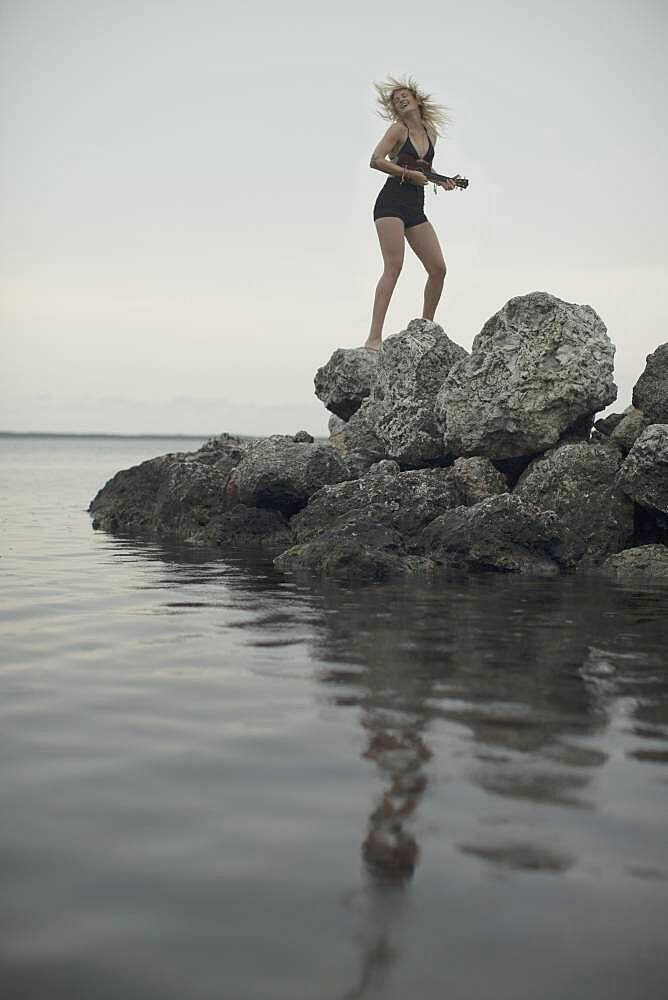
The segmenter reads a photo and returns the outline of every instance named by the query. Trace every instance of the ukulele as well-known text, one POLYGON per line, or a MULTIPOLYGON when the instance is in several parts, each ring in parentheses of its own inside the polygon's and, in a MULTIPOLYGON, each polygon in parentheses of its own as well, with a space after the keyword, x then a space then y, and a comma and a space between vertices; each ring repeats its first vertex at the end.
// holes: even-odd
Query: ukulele
POLYGON ((424 174, 429 181, 436 182, 453 181, 457 187, 463 189, 467 188, 469 183, 468 179, 460 177, 449 177, 434 172, 431 168, 431 164, 424 160, 418 159, 407 154, 400 154, 395 162, 399 165, 411 170, 418 170, 424 174))

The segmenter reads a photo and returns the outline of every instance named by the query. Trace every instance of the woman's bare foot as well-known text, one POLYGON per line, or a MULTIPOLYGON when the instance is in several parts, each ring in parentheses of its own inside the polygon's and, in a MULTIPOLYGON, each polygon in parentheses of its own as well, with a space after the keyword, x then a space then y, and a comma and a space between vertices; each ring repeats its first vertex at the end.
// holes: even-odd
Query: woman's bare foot
POLYGON ((373 341, 367 340, 363 346, 364 348, 378 352, 381 350, 382 342, 380 341, 373 341))

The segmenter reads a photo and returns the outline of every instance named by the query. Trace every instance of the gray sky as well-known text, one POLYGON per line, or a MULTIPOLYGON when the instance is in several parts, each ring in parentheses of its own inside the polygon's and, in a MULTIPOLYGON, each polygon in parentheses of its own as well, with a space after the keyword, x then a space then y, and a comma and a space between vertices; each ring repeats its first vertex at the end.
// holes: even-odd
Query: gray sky
MULTIPOLYGON (((616 346, 617 410, 627 404, 646 355, 667 338, 666 45, 668 6, 661 0, 525 0, 442 0, 327 3, 265 0, 239 5, 203 0, 0 0, 0 304, 2 320, 1 430, 193 433, 326 431, 328 413, 313 394, 313 374, 338 346, 360 346, 366 338, 380 259, 371 208, 385 177, 367 167, 370 153, 386 126, 375 113, 372 80, 409 72, 455 115, 452 131, 436 148, 436 169, 470 177, 467 192, 426 192, 426 209, 443 245, 449 275, 436 319, 466 349, 485 321, 513 296, 539 289, 596 308, 616 346)), ((420 314, 424 276, 409 249, 385 327, 386 337, 420 314)))

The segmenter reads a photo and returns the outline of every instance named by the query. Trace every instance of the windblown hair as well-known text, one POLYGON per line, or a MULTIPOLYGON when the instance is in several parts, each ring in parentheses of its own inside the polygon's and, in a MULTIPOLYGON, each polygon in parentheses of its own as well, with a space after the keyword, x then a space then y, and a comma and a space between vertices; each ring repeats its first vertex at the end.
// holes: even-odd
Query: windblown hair
POLYGON ((393 94, 400 89, 408 89, 414 96, 418 104, 421 117, 424 123, 431 126, 437 135, 442 135, 445 128, 453 123, 453 119, 448 108, 432 101, 432 95, 420 89, 413 76, 406 76, 399 78, 389 76, 381 83, 374 82, 374 86, 377 92, 377 101, 380 107, 378 113, 383 119, 394 122, 402 121, 392 101, 393 94))

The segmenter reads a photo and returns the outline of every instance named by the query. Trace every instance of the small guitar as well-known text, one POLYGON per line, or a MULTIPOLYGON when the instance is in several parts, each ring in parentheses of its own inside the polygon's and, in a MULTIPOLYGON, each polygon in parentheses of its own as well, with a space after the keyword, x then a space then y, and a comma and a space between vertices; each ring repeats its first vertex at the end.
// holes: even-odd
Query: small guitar
POLYGON ((424 174, 429 181, 436 182, 453 181, 457 187, 463 189, 467 188, 469 183, 468 179, 460 177, 448 177, 437 173, 431 169, 431 164, 427 161, 415 158, 407 154, 400 154, 395 162, 399 165, 411 170, 418 170, 424 174))

